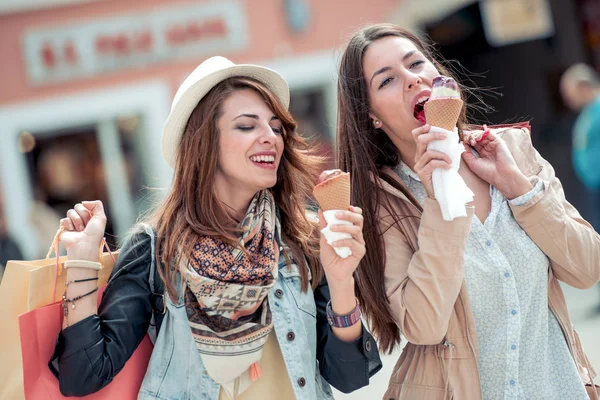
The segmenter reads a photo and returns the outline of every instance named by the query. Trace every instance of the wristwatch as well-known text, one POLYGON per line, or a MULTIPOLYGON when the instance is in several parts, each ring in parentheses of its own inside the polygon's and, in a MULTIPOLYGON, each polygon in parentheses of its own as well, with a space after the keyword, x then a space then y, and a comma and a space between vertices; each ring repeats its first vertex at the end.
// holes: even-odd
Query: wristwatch
POLYGON ((356 299, 356 305, 354 309, 348 314, 344 315, 339 315, 333 312, 330 300, 328 303, 326 309, 327 319, 330 326, 338 328, 344 328, 352 326, 360 321, 361 312, 358 299, 356 299))

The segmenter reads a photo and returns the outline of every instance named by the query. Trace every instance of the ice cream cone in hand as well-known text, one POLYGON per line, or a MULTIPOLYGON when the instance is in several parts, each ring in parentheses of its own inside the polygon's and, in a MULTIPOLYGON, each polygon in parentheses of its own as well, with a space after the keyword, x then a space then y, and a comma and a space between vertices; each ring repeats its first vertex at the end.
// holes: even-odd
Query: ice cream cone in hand
MULTIPOLYGON (((330 245, 339 240, 349 239, 352 237, 349 233, 331 231, 330 226, 337 224, 352 224, 348 221, 344 220, 340 220, 335 216, 338 211, 345 211, 349 209, 350 205, 351 190, 350 181, 350 174, 339 170, 331 170, 322 172, 319 178, 319 183, 313 188, 313 194, 317 200, 323 213, 323 216, 327 224, 321 231, 327 243, 330 245)), ((353 253, 349 247, 335 247, 334 249, 337 255, 342 258, 347 258, 353 253)))
POLYGON ((347 210, 350 206, 351 189, 350 184, 350 174, 337 170, 332 170, 328 171, 324 171, 319 178, 320 183, 315 186, 312 193, 318 202, 320 207, 323 211, 334 210, 347 210))
POLYGON ((424 108, 426 120, 428 124, 448 130, 452 130, 455 128, 463 106, 463 101, 459 98, 447 98, 445 99, 438 99, 430 100, 424 104, 424 108))
POLYGON ((433 80, 431 94, 428 100, 424 105, 425 121, 431 125, 430 133, 444 131, 446 135, 445 139, 435 140, 427 144, 427 149, 436 151, 446 154, 452 161, 450 169, 436 168, 432 174, 432 181, 435 197, 440 207, 444 221, 451 221, 456 218, 467 216, 465 204, 473 200, 473 193, 458 172, 460 165, 461 154, 466 150, 460 142, 462 141, 456 128, 457 122, 461 114, 463 104, 456 82, 451 78, 439 76, 433 80))
POLYGON ((427 123, 433 126, 452 131, 456 126, 462 110, 463 102, 460 98, 460 94, 458 90, 458 86, 453 79, 443 76, 438 76, 433 80, 431 97, 424 105, 425 118, 427 123))

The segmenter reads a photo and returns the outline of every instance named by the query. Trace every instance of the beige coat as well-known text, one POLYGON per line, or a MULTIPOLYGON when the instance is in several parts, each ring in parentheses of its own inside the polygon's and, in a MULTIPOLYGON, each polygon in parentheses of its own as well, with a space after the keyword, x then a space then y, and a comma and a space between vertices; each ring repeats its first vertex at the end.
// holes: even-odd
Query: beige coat
MULTIPOLYGON (((387 296, 401 332, 408 342, 395 367, 384 399, 480 399, 481 395, 478 368, 478 348, 473 316, 464 282, 464 250, 474 211, 471 207, 467 217, 448 222, 443 220, 438 202, 426 198, 422 212, 410 202, 407 197, 384 181, 378 180, 396 215, 420 218, 403 218, 396 224, 383 206, 379 212, 386 249, 385 282, 387 296)), ((545 182, 545 189, 525 206, 511 207, 515 219, 550 260, 548 279, 548 302, 562 329, 583 381, 588 383, 595 372, 591 367, 587 369, 588 362, 572 326, 559 280, 579 289, 588 289, 600 280, 600 237, 565 198, 560 181, 556 178, 552 166, 533 148, 528 128, 511 128, 494 129, 505 140, 521 171, 528 177, 537 176, 545 182)), ((392 170, 388 170, 389 175, 400 180, 392 170)))

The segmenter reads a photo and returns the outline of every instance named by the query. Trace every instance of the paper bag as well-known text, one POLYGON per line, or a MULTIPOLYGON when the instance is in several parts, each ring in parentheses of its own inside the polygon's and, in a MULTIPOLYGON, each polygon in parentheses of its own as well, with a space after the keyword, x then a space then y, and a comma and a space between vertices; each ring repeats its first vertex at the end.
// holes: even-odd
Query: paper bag
MULTIPOLYGON (((0 400, 15 400, 24 399, 21 347, 19 333, 18 316, 34 309, 48 305, 61 300, 66 276, 64 272, 58 276, 56 293, 53 293, 56 264, 56 258, 31 261, 8 261, 1 284, 0 285, 0 319, 4 327, 0 330, 0 354, 2 354, 2 361, 0 365, 0 400)), ((99 286, 105 286, 115 264, 110 253, 103 253, 104 268, 99 273, 99 286)), ((65 263, 66 257, 61 257, 58 262, 65 263)))
MULTIPOLYGON (((22 353, 25 396, 26 400, 43 400, 68 399, 60 393, 58 380, 48 368, 48 363, 53 353, 57 337, 62 327, 63 314, 62 303, 59 302, 33 310, 19 316, 19 323, 22 353)), ((107 399, 135 400, 144 377, 153 347, 147 334, 131 357, 113 381, 96 393, 81 398, 93 400, 107 399)), ((98 294, 98 304, 99 304, 104 291, 102 286, 98 294)))

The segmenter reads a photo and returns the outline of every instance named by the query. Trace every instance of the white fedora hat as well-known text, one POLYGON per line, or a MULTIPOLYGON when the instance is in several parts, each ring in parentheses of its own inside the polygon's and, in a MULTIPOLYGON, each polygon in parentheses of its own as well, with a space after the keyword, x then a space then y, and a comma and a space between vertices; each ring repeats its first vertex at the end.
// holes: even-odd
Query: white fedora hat
POLYGON ((214 56, 204 61, 186 78, 177 91, 173 101, 169 115, 163 127, 162 140, 162 153, 168 164, 174 167, 180 141, 190 116, 202 98, 217 84, 230 77, 247 77, 252 78, 264 84, 279 100, 286 110, 289 106, 290 95, 287 82, 280 74, 270 69, 256 65, 246 64, 237 65, 226 58, 219 56, 214 56))

